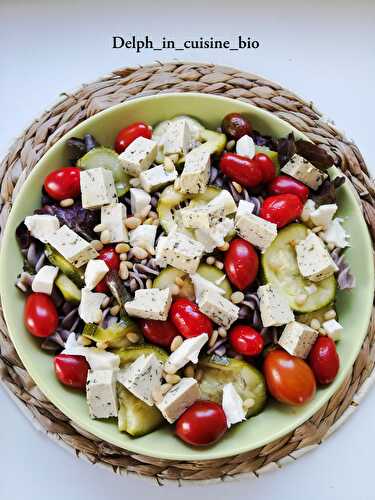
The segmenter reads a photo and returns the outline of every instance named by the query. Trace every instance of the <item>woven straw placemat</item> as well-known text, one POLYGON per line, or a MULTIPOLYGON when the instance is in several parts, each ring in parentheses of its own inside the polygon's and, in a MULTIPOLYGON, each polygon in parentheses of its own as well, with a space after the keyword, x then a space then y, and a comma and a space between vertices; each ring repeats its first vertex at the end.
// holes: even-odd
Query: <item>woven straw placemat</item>
MULTIPOLYGON (((320 114, 315 107, 279 85, 252 74, 231 68, 199 63, 172 62, 141 67, 120 69, 71 93, 64 94, 58 102, 31 124, 15 142, 0 167, 1 191, 0 230, 4 229, 12 203, 28 175, 37 162, 54 143, 78 123, 106 108, 136 97, 161 93, 190 91, 220 95, 248 102, 274 113, 306 134, 311 140, 329 150, 335 156, 335 163, 346 175, 358 196, 372 239, 375 240, 375 188, 359 149, 320 114)), ((38 429, 91 462, 108 466, 117 472, 131 472, 154 478, 159 484, 169 480, 180 481, 226 480, 244 475, 255 477, 268 470, 280 467, 318 445, 341 424, 359 404, 364 394, 375 378, 373 370, 375 354, 375 315, 373 311, 367 335, 351 371, 338 391, 314 416, 290 434, 268 445, 244 454, 216 460, 192 462, 161 460, 131 453, 102 441, 79 428, 46 399, 25 370, 9 338, 4 318, 0 314, 0 376, 5 387, 38 429)))

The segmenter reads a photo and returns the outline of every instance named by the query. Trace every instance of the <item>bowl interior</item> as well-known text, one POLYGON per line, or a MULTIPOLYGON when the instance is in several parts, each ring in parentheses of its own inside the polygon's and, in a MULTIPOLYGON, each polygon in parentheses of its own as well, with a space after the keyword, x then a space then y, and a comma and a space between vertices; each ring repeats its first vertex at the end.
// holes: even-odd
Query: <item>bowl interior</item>
POLYGON ((373 273, 372 248, 367 228, 354 195, 347 184, 339 190, 339 215, 345 218, 345 226, 350 235, 353 246, 345 252, 357 281, 357 288, 351 292, 337 292, 337 305, 341 322, 344 327, 344 336, 337 346, 342 365, 336 379, 330 386, 319 390, 313 401, 300 408, 283 406, 273 402, 259 415, 231 429, 219 443, 207 449, 195 449, 185 445, 174 436, 172 428, 166 427, 140 438, 134 439, 118 432, 115 421, 94 421, 89 418, 85 397, 61 386, 55 378, 53 371, 52 357, 41 350, 33 337, 27 333, 23 324, 24 297, 14 285, 15 279, 22 267, 22 259, 15 237, 15 230, 19 222, 40 205, 40 192, 45 176, 52 170, 66 164, 68 158, 64 142, 69 137, 92 133, 102 145, 112 146, 115 136, 119 129, 135 121, 144 120, 152 125, 179 114, 188 114, 195 117, 208 127, 216 128, 228 112, 241 112, 247 114, 258 131, 277 137, 283 137, 293 130, 298 138, 303 135, 275 116, 246 103, 221 97, 198 94, 167 94, 132 100, 100 113, 76 127, 50 149, 33 170, 17 196, 8 221, 3 240, 0 266, 1 278, 1 298, 10 335, 20 357, 32 377, 48 398, 71 419, 87 431, 107 441, 136 453, 173 460, 200 460, 217 458, 239 454, 264 445, 287 434, 305 421, 325 403, 340 386, 358 354, 367 330, 371 309, 373 289, 373 273))

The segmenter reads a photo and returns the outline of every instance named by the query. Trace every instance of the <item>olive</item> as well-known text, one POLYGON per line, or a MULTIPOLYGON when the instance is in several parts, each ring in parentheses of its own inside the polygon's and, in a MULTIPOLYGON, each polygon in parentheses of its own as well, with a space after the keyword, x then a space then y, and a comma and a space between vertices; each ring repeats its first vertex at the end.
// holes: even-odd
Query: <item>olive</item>
POLYGON ((236 140, 240 139, 243 135, 250 135, 252 131, 252 126, 250 122, 246 117, 241 114, 237 113, 230 113, 223 118, 222 125, 222 130, 225 134, 231 138, 236 140))

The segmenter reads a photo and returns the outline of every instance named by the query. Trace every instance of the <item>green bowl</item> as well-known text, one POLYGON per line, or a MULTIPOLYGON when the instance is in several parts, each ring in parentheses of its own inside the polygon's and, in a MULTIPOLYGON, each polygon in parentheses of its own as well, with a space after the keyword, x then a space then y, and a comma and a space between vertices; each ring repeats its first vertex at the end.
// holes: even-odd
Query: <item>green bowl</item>
POLYGON ((135 121, 141 120, 153 124, 180 114, 188 114, 195 117, 208 127, 215 129, 228 112, 240 112, 248 115, 256 129, 265 134, 283 138, 292 130, 297 137, 304 137, 301 133, 274 115, 246 103, 216 96, 190 93, 160 95, 141 98, 113 107, 100 113, 74 128, 48 151, 33 170, 18 195, 10 214, 3 239, 0 264, 1 282, 1 299, 10 336, 22 361, 31 376, 48 399, 73 421, 87 431, 108 442, 136 453, 172 460, 198 460, 215 459, 243 453, 262 446, 286 435, 295 429, 321 408, 341 385, 355 360, 366 334, 372 305, 374 273, 371 242, 360 208, 348 183, 339 191, 339 215, 345 218, 345 224, 354 245, 345 252, 357 281, 357 288, 353 291, 337 293, 337 307, 344 330, 343 338, 338 344, 341 366, 338 376, 330 386, 318 390, 314 400, 302 407, 291 407, 270 402, 263 413, 232 428, 220 442, 208 448, 200 449, 189 447, 176 438, 171 427, 165 427, 146 436, 135 439, 119 432, 114 421, 94 421, 89 418, 85 397, 60 385, 54 375, 52 357, 40 349, 37 342, 26 330, 23 323, 24 296, 14 285, 16 277, 22 267, 22 260, 15 236, 15 229, 22 220, 40 205, 40 193, 44 178, 50 171, 67 164, 68 157, 65 145, 66 138, 92 133, 102 145, 112 146, 117 132, 123 127, 135 121))

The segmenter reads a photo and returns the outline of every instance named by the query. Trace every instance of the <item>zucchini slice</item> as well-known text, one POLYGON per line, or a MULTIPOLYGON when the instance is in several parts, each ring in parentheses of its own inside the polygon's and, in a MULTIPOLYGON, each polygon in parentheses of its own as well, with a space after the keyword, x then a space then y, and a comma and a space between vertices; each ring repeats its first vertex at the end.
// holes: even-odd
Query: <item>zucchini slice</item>
POLYGON ((309 325, 313 319, 317 319, 321 324, 326 320, 324 317, 325 313, 330 310, 335 308, 334 304, 331 304, 312 312, 302 314, 298 314, 296 317, 296 321, 309 325))
POLYGON ((119 402, 118 423, 118 427, 121 432, 126 432, 134 437, 139 437, 151 432, 163 424, 164 418, 156 406, 149 406, 141 400, 136 397, 120 384, 118 382, 117 386, 117 390, 119 402))
POLYGON ((120 356, 120 364, 125 365, 134 362, 139 356, 143 355, 147 356, 151 354, 155 354, 158 359, 164 363, 168 358, 168 353, 161 348, 148 344, 143 344, 141 345, 133 346, 117 349, 113 352, 120 356))
POLYGON ((82 270, 78 268, 73 265, 67 260, 48 243, 45 248, 45 253, 47 257, 51 264, 59 268, 63 274, 70 278, 77 287, 82 288, 84 285, 84 274, 82 270))
POLYGON ((134 321, 129 318, 123 318, 118 322, 106 328, 92 324, 85 324, 85 326, 82 335, 96 342, 106 343, 108 347, 113 349, 127 347, 131 344, 126 335, 130 332, 139 332, 138 326, 134 321))
POLYGON ((294 248, 296 242, 305 239, 308 233, 308 229, 305 225, 296 223, 288 226, 280 231, 277 237, 264 253, 262 257, 262 266, 266 282, 271 283, 279 287, 287 297, 289 301, 290 307, 296 311, 305 313, 315 311, 322 308, 334 301, 336 290, 336 278, 332 276, 314 284, 300 275, 294 248), (296 303, 296 297, 302 294, 307 294, 307 301, 301 305, 296 303), (309 289, 313 284, 317 291, 311 292, 309 289))
POLYGON ((198 366, 203 370, 203 376, 200 383, 201 398, 209 400, 221 404, 223 387, 226 383, 232 383, 243 401, 250 398, 254 400, 254 404, 247 412, 247 417, 253 416, 262 410, 266 402, 266 387, 263 375, 260 371, 245 361, 226 357, 213 356, 201 359, 198 366))
POLYGON ((59 273, 59 274, 55 281, 55 284, 62 294, 65 300, 72 303, 79 304, 81 299, 81 291, 71 279, 63 273, 59 273))

